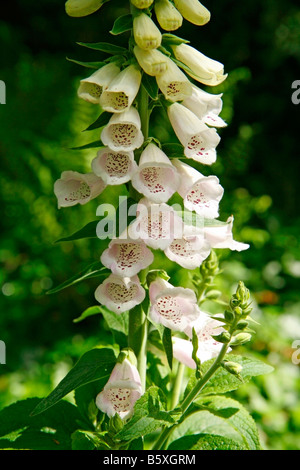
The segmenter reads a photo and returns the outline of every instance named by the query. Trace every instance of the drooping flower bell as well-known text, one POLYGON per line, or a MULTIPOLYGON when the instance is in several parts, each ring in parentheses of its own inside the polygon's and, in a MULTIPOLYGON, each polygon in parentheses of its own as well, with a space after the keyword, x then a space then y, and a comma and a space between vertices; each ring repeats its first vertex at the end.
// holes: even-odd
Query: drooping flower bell
POLYGON ((127 232, 122 234, 119 238, 113 239, 106 250, 102 253, 101 258, 102 264, 112 271, 113 274, 123 277, 132 277, 139 273, 142 270, 147 268, 154 261, 154 256, 150 249, 146 245, 143 240, 133 240, 128 236, 127 232))
POLYGON ((78 96, 82 99, 88 102, 95 104, 99 104, 102 93, 104 89, 108 87, 112 80, 120 73, 120 69, 115 63, 110 63, 95 72, 90 76, 80 81, 80 85, 78 91, 78 96))
POLYGON ((151 319, 156 323, 161 324, 170 329, 176 331, 184 331, 190 323, 196 320, 201 313, 197 304, 197 299, 195 293, 190 289, 179 287, 175 287, 168 282, 160 278, 150 284, 149 289, 149 293, 151 306, 149 314, 151 319))
POLYGON ((115 151, 125 151, 130 152, 140 147, 144 141, 144 137, 141 130, 141 120, 138 111, 132 105, 131 108, 121 113, 113 114, 108 123, 102 131, 101 136, 102 142, 111 149, 115 151))
POLYGON ((135 189, 153 202, 160 203, 167 202, 176 191, 179 185, 179 176, 176 169, 172 164, 167 155, 154 144, 150 142, 141 155, 138 169, 132 178, 132 184, 135 189))
POLYGON ((227 74, 224 74, 224 65, 217 61, 209 58, 193 47, 186 44, 172 46, 176 58, 188 67, 187 72, 194 79, 199 82, 209 86, 215 86, 220 84, 227 78, 227 74))
POLYGON ((68 0, 65 5, 65 9, 67 14, 72 17, 82 17, 87 16, 97 11, 107 0, 68 0))
POLYGON ((135 56, 140 66, 144 71, 147 75, 154 76, 159 75, 167 70, 167 57, 163 53, 156 49, 152 49, 148 50, 142 49, 138 46, 134 46, 134 52, 135 56))
POLYGON ((198 118, 202 120, 208 125, 214 127, 226 127, 227 125, 222 118, 219 117, 223 105, 222 98, 222 94, 215 95, 206 92, 195 86, 192 86, 192 95, 183 100, 182 104, 192 111, 198 118))
POLYGON ((183 19, 180 13, 169 0, 155 0, 154 8, 158 23, 160 24, 161 28, 167 31, 174 31, 182 26, 183 19))
POLYGON ((136 367, 136 361, 132 360, 132 354, 126 354, 122 351, 119 356, 118 361, 112 371, 109 379, 101 392, 96 396, 96 404, 99 409, 110 417, 112 417, 117 413, 121 419, 127 419, 132 415, 135 403, 143 395, 141 380, 139 373, 136 367))
POLYGON ((107 185, 119 185, 130 181, 137 169, 137 165, 134 159, 134 154, 132 151, 128 152, 122 151, 113 151, 108 146, 98 151, 97 156, 92 162, 91 167, 96 176, 100 176, 107 185))
POLYGON ((178 192, 184 201, 184 205, 189 211, 194 211, 205 218, 213 219, 219 217, 219 203, 223 196, 224 190, 220 184, 218 178, 213 175, 206 177, 192 167, 178 160, 174 159, 173 163, 180 175, 180 185, 178 189, 178 192))
POLYGON ((214 128, 210 128, 191 111, 180 103, 175 103, 168 107, 168 115, 173 129, 179 140, 184 147, 184 152, 185 156, 206 165, 212 165, 216 160, 216 148, 220 141, 220 137, 219 136, 214 128))
POLYGON ((114 274, 111 274, 103 283, 99 285, 95 292, 95 297, 98 302, 106 306, 107 308, 115 313, 119 314, 131 309, 143 302, 145 295, 145 291, 141 285, 138 276, 133 276, 132 278, 126 277, 121 277, 114 274))
POLYGON ((140 9, 144 9, 148 8, 152 5, 154 0, 130 0, 130 1, 136 8, 140 9))
POLYGON ((54 185, 54 192, 58 201, 58 208, 65 207, 69 207, 78 204, 84 205, 102 193, 106 186, 103 180, 99 177, 92 173, 83 174, 73 171, 66 171, 61 174, 61 178, 56 181, 54 185))
POLYGON ((192 85, 190 81, 186 76, 174 62, 173 60, 166 56, 167 67, 166 71, 156 76, 156 79, 158 86, 164 95, 167 100, 174 102, 181 101, 188 97, 192 94, 192 85))
POLYGON ((233 238, 233 232, 232 234, 234 217, 232 216, 227 219, 227 225, 208 226, 204 227, 204 234, 206 239, 212 248, 229 249, 235 251, 243 251, 249 248, 249 245, 244 243, 235 241, 233 238))
POLYGON ((174 0, 175 7, 177 8, 185 19, 193 24, 200 26, 207 24, 210 20, 210 12, 197 0, 174 0))
POLYGON ((101 107, 106 111, 114 113, 121 113, 130 108, 139 90, 141 82, 141 73, 136 65, 130 65, 123 70, 113 79, 105 90, 103 90, 100 100, 101 107))
POLYGON ((155 24, 150 17, 146 13, 141 13, 134 18, 133 23, 133 31, 134 39, 136 43, 140 48, 148 50, 149 49, 156 49, 161 45, 162 37, 161 33, 155 24))

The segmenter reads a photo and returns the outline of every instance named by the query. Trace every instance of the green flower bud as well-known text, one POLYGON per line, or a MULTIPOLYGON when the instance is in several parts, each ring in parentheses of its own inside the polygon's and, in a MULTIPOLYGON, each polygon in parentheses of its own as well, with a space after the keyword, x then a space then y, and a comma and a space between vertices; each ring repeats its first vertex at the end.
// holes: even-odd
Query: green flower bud
POLYGON ((232 311, 228 310, 227 309, 224 313, 224 317, 227 322, 230 323, 234 321, 235 317, 232 311))
POLYGON ((223 367, 230 373, 234 375, 239 375, 241 372, 243 368, 242 365, 241 365, 237 363, 228 361, 224 361, 222 364, 223 367))
POLYGON ((247 333, 240 333, 235 336, 234 336, 230 342, 230 345, 233 346, 238 346, 246 343, 250 341, 252 337, 251 334, 247 333))
POLYGON ((133 25, 133 33, 136 44, 141 48, 146 50, 158 48, 161 44, 162 37, 161 33, 155 24, 149 16, 144 13, 142 13, 134 18, 133 25))
POLYGON ((239 307, 235 307, 234 310, 235 315, 240 316, 243 314, 243 310, 239 307))
POLYGON ((182 16, 179 12, 169 0, 156 0, 154 7, 156 16, 161 28, 167 31, 173 31, 178 29, 182 24, 183 20, 182 16))
POLYGON ((116 434, 122 430, 124 426, 124 422, 121 418, 117 412, 111 419, 110 417, 109 426, 109 430, 112 434, 116 434))
POLYGON ((157 278, 160 278, 166 281, 170 280, 170 276, 168 276, 167 272, 163 270, 157 269, 158 270, 153 270, 149 271, 146 278, 147 286, 149 287, 151 283, 157 280, 157 278))
POLYGON ((238 330, 243 330, 248 327, 249 323, 245 320, 240 320, 242 321, 238 322, 237 327, 238 330))
POLYGON ((67 14, 72 17, 82 17, 87 16, 97 11, 107 0, 68 0, 65 5, 65 9, 67 14))
POLYGON ((127 359, 130 363, 136 367, 137 367, 137 360, 135 354, 132 349, 128 348, 124 348, 120 353, 117 359, 117 363, 123 364, 122 363, 127 359))
POLYGON ((200 272, 202 276, 207 277, 211 276, 211 280, 213 280, 213 277, 217 275, 219 272, 219 263, 218 258, 215 252, 212 250, 210 254, 202 264, 200 267, 200 272))
POLYGON ((206 298, 208 299, 215 300, 213 299, 217 299, 223 294, 220 291, 216 290, 210 290, 210 291, 206 293, 206 298))
POLYGON ((238 285, 238 287, 236 291, 236 298, 241 301, 239 302, 244 306, 246 306, 250 299, 250 293, 248 289, 247 289, 242 281, 240 281, 238 285))
POLYGON ((220 334, 216 336, 212 336, 212 338, 216 340, 218 342, 226 344, 230 342, 231 336, 228 332, 225 331, 220 334))

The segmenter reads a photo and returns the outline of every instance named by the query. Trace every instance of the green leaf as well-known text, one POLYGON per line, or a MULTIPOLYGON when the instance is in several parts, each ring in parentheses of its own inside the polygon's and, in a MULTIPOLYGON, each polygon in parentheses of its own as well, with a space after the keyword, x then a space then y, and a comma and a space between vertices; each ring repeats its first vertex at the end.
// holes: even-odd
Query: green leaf
POLYGON ((72 450, 110 450, 110 447, 106 443, 99 433, 92 432, 88 431, 78 430, 72 434, 71 439, 72 437, 72 450))
POLYGON ((167 358, 170 369, 172 370, 173 360, 173 351, 172 336, 172 332, 170 329, 166 328, 164 328, 162 339, 162 341, 167 358))
POLYGON ((76 232, 69 236, 61 238, 54 243, 57 243, 73 241, 81 239, 94 238, 98 238, 96 232, 96 228, 99 221, 97 220, 98 221, 93 221, 89 223, 85 226, 76 232))
POLYGON ((128 448, 128 450, 135 450, 133 451, 140 450, 144 450, 144 446, 143 439, 140 437, 130 442, 130 444, 128 448))
POLYGON ((167 450, 224 450, 247 450, 243 445, 232 440, 226 437, 222 436, 207 434, 194 434, 196 435, 186 436, 181 438, 171 443, 167 450))
POLYGON ((260 450, 261 448, 259 437, 256 425, 253 419, 247 410, 237 401, 223 396, 213 396, 209 397, 199 397, 194 403, 195 405, 206 409, 215 415, 219 416, 221 411, 233 409, 237 411, 228 415, 225 414, 227 422, 242 436, 244 442, 243 445, 250 450, 260 450))
MULTIPOLYGON (((201 394, 215 394, 224 393, 238 389, 242 383, 238 378, 228 372, 223 368, 219 368, 214 375, 208 382, 202 390, 201 394)), ((247 383, 251 378, 255 376, 267 374, 273 371, 273 368, 263 362, 256 359, 237 356, 229 354, 224 359, 241 364, 243 368, 240 375, 244 383, 247 383)), ((214 362, 213 358, 212 360, 204 362, 202 365, 202 371, 204 375, 214 362)))
POLYGON ((89 424, 85 429, 95 430, 94 429, 97 422, 97 417, 100 412, 96 406, 95 401, 96 396, 100 393, 103 388, 103 378, 89 383, 79 387, 75 389, 74 398, 79 411, 85 423, 89 424))
POLYGON ((71 62, 84 67, 87 68, 95 69, 99 69, 103 67, 103 66, 107 64, 104 62, 86 62, 80 61, 73 59, 67 57, 66 59, 71 62))
POLYGON ((78 283, 91 278, 102 276, 106 276, 111 272, 107 268, 103 267, 102 263, 98 262, 94 262, 88 266, 82 271, 78 274, 75 275, 68 280, 56 287, 48 291, 47 290, 47 294, 53 294, 71 286, 78 284, 78 283))
POLYGON ((92 316, 103 313, 101 311, 101 307, 99 306, 94 306, 87 308, 79 317, 73 320, 74 323, 78 323, 91 316, 92 316))
POLYGON ((153 77, 144 73, 142 79, 142 84, 146 90, 151 99, 156 100, 158 97, 158 92, 159 90, 155 77, 153 77))
POLYGON ((157 387, 150 387, 146 392, 136 403, 134 409, 134 414, 128 423, 126 423, 122 431, 117 434, 116 438, 122 440, 129 441, 140 438, 140 437, 153 432, 162 426, 170 427, 176 422, 166 410, 166 400, 161 390, 157 387))
POLYGON ((88 131, 97 129, 102 127, 106 125, 110 119, 112 115, 111 113, 104 111, 101 112, 101 113, 94 123, 93 123, 87 128, 83 131, 88 131))
POLYGON ((50 394, 49 396, 42 400, 34 410, 32 415, 36 415, 43 412, 54 405, 65 396, 73 390, 88 383, 101 379, 107 380, 115 364, 116 360, 114 353, 111 349, 104 348, 102 349, 94 349, 84 354, 66 376, 50 394))
POLYGON ((173 34, 170 33, 166 33, 162 35, 162 44, 165 45, 175 45, 186 44, 190 43, 190 41, 183 39, 173 34))
POLYGON ((133 27, 133 18, 131 14, 127 14, 118 18, 117 19, 114 23, 112 30, 109 32, 113 35, 118 35, 131 30, 133 27))
POLYGON ((128 50, 122 47, 112 44, 103 42, 93 43, 88 43, 78 42, 77 44, 84 47, 91 49, 96 50, 110 54, 127 54, 128 50))
POLYGON ((129 313, 125 312, 121 314, 117 314, 113 312, 112 312, 105 307, 104 306, 100 306, 100 311, 102 314, 109 328, 122 333, 127 336, 128 335, 129 321, 129 313))
POLYGON ((35 406, 40 402, 40 398, 32 398, 12 404, 0 411, 0 448, 39 450, 71 450, 71 435, 78 427, 77 423, 80 418, 80 414, 75 406, 68 402, 62 401, 54 406, 51 410, 51 412, 47 411, 41 415, 32 417, 30 414, 35 406))
POLYGON ((100 148, 104 147, 102 142, 103 141, 99 140, 97 141, 96 141, 86 144, 82 146, 74 147, 70 148, 70 150, 82 150, 96 148, 100 148))

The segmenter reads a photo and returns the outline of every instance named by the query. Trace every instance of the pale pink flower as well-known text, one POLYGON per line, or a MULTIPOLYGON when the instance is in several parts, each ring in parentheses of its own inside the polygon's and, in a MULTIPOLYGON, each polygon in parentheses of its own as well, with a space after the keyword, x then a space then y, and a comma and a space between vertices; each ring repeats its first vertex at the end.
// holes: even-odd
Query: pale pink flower
POLYGON ((206 218, 217 218, 219 215, 219 203, 223 196, 224 190, 219 183, 219 179, 215 176, 210 176, 206 177, 192 167, 180 161, 174 159, 173 163, 180 175, 180 186, 177 191, 184 200, 184 205, 188 210, 193 211, 206 218))
POLYGON ((180 69, 173 61, 173 60, 166 56, 166 62, 167 66, 166 71, 156 76, 156 79, 158 86, 164 95, 166 99, 175 102, 183 100, 192 94, 192 85, 190 81, 186 76, 180 69))
POLYGON ((127 234, 122 234, 120 238, 114 239, 110 242, 109 247, 102 253, 101 260, 102 264, 112 271, 113 274, 123 277, 132 277, 139 273, 142 270, 148 267, 154 261, 154 255, 142 240, 133 240, 129 238, 127 234))
POLYGON ((196 320, 200 314, 196 296, 193 290, 181 287, 175 287, 165 280, 159 278, 150 284, 149 291, 151 305, 149 315, 153 322, 164 325, 166 327, 172 330, 179 331, 184 331, 190 323, 196 320))
POLYGON ((140 376, 136 366, 132 364, 127 358, 121 363, 117 363, 114 368, 107 383, 102 391, 96 396, 96 404, 99 409, 110 417, 112 417, 117 413, 121 419, 129 418, 132 415, 135 403, 142 395, 142 388, 140 376))
POLYGON ((176 191, 179 185, 179 177, 176 169, 164 152, 155 145, 150 142, 141 155, 138 169, 132 178, 132 184, 135 189, 153 202, 160 203, 167 202, 176 191))
POLYGON ((206 226, 204 228, 204 234, 205 238, 212 248, 216 248, 225 249, 227 248, 234 251, 242 251, 248 249, 249 245, 244 243, 238 242, 233 239, 233 235, 232 231, 234 218, 232 216, 228 218, 226 225, 206 226))
POLYGON ((141 285, 138 276, 133 276, 132 278, 126 277, 122 277, 112 274, 100 285, 99 285, 95 292, 95 297, 98 302, 106 306, 107 308, 115 313, 122 313, 133 308, 143 302, 145 295, 145 291, 141 285))
POLYGON ((99 104, 101 95, 103 91, 120 72, 120 68, 114 63, 110 63, 95 72, 90 76, 80 81, 80 85, 78 91, 78 96, 84 100, 94 104, 99 104))
POLYGON ((96 158, 92 162, 92 169, 95 174, 103 179, 104 182, 108 185, 119 185, 128 182, 137 169, 137 165, 134 159, 134 155, 133 151, 128 152, 122 151, 113 151, 108 146, 98 151, 96 158))
POLYGON ((220 141, 220 138, 215 129, 210 128, 191 111, 180 103, 175 103, 168 107, 168 115, 173 129, 179 140, 184 147, 184 153, 186 157, 207 165, 212 165, 216 160, 216 148, 220 141))
POLYGON ((136 65, 130 65, 123 70, 114 78, 103 92, 100 98, 100 106, 106 111, 114 113, 120 113, 130 108, 139 90, 141 82, 141 73, 136 65))
POLYGON ((78 204, 84 205, 102 193, 106 186, 103 180, 94 174, 92 173, 83 174, 73 171, 66 171, 61 174, 61 178, 56 181, 54 185, 54 192, 58 201, 58 208, 65 207, 69 207, 78 204))
POLYGON ((137 207, 137 216, 133 223, 128 228, 128 233, 132 239, 142 239, 150 247, 154 249, 158 249, 165 250, 176 237, 182 237, 183 221, 181 217, 175 212, 173 208, 164 203, 160 204, 151 203, 150 201, 143 197, 140 201, 137 207))
POLYGON ((141 120, 138 111, 132 106, 131 108, 121 113, 114 113, 107 124, 102 131, 101 136, 102 142, 111 149, 115 151, 125 151, 130 152, 140 147, 144 141, 144 137, 141 131, 141 120))
POLYGON ((193 85, 192 90, 192 95, 183 100, 182 104, 192 111, 199 119, 203 120, 205 124, 214 127, 226 127, 227 125, 222 118, 219 117, 223 105, 222 98, 223 95, 221 94, 216 95, 208 93, 193 85))

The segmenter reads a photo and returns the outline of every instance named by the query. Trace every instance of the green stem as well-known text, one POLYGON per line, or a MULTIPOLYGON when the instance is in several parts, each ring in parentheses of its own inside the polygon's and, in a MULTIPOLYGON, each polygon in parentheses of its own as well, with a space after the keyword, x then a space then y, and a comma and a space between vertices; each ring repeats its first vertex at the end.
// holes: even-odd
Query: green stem
POLYGON ((171 405, 171 409, 175 408, 179 401, 182 387, 182 383, 184 374, 185 368, 184 364, 180 363, 178 363, 177 375, 176 376, 172 393, 171 405))
POLYGON ((129 314, 129 324, 128 345, 134 352, 137 358, 137 366, 141 379, 143 391, 145 390, 146 378, 147 354, 147 345, 148 323, 146 316, 141 306, 139 305, 131 310, 129 314))
POLYGON ((149 101, 148 94, 146 90, 142 84, 137 98, 138 100, 138 109, 141 120, 141 129, 144 136, 144 140, 147 140, 149 136, 149 101))

